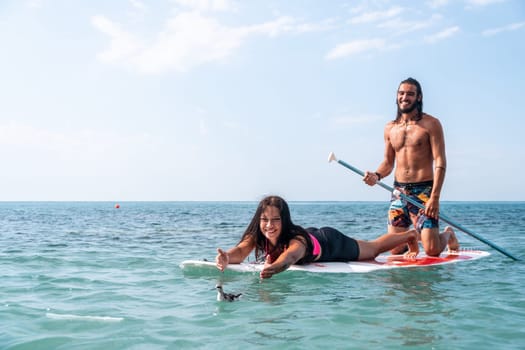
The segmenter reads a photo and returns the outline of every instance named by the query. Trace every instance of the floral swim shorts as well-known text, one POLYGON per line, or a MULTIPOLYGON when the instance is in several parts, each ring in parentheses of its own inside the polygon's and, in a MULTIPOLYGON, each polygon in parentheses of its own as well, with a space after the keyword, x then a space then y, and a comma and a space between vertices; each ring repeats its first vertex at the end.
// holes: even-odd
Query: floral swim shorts
MULTIPOLYGON (((392 195, 388 216, 388 224, 397 227, 409 228, 415 220, 417 223, 415 229, 419 231, 424 228, 439 228, 439 223, 437 219, 430 218, 423 214, 421 209, 417 206, 399 197, 392 195)), ((395 190, 396 189, 420 203, 424 204, 429 200, 433 185, 433 181, 428 181, 416 183, 400 183, 396 181, 394 183, 395 190)))

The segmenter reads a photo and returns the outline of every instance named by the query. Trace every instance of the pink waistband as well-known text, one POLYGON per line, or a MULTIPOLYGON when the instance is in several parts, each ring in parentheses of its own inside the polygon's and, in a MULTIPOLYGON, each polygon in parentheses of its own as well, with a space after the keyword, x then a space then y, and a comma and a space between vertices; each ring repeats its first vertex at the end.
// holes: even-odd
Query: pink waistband
POLYGON ((316 237, 309 233, 311 239, 313 244, 313 250, 312 254, 315 256, 319 255, 321 253, 321 249, 320 244, 316 237))

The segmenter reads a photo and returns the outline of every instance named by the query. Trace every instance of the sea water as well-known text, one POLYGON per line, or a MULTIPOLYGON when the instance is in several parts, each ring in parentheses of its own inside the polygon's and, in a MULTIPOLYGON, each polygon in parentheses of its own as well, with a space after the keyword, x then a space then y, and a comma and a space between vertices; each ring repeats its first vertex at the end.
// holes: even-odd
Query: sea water
MULTIPOLYGON (((178 266, 185 259, 214 259, 217 247, 228 248, 237 242, 255 211, 256 202, 123 202, 118 209, 110 202, 0 203, 0 349, 258 349, 271 348, 294 349, 525 349, 525 271, 523 262, 516 262, 466 234, 457 233, 463 248, 489 250, 491 257, 441 266, 399 269, 357 274, 313 274, 287 271, 262 281, 256 273, 185 272, 178 266), (216 283, 222 283, 226 292, 242 293, 241 300, 232 303, 216 301, 216 283)), ((525 259, 525 202, 443 202, 442 211, 450 218, 517 256, 525 259)), ((294 223, 306 226, 332 226, 356 238, 372 239, 385 231, 387 202, 290 202, 294 223)))

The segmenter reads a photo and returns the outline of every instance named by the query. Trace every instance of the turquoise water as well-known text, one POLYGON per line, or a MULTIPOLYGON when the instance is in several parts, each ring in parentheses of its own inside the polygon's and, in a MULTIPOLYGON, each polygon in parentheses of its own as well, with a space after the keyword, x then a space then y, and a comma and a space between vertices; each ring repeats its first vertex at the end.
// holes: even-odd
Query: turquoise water
MULTIPOLYGON (((465 234, 458 234, 463 247, 488 250, 493 254, 481 260, 441 266, 381 271, 364 274, 314 274, 286 272, 261 282, 256 274, 205 272, 184 273, 178 265, 185 259, 214 259, 216 247, 228 248, 236 243, 255 210, 256 202, 212 203, 190 202, 121 203, 121 209, 114 209, 114 203, 0 203, 0 267, 0 349, 249 349, 277 347, 287 349, 406 349, 525 349, 525 271, 523 262, 515 262, 465 234), (243 293, 242 300, 233 303, 217 302, 214 286, 222 282, 226 291, 243 293)), ((454 203, 442 203, 442 210, 451 218, 516 255, 525 259, 525 203, 454 203)), ((386 203, 324 202, 291 202, 294 221, 305 226, 333 226, 354 237, 371 239, 385 230, 386 203)))

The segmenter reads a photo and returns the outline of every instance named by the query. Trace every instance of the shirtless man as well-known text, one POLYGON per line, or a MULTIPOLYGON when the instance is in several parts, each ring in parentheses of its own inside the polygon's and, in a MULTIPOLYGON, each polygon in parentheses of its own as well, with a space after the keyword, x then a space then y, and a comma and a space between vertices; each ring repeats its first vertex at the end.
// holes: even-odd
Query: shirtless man
MULTIPOLYGON (((442 233, 439 232, 439 199, 445 176, 446 166, 445 144, 442 126, 438 119, 423 112, 423 96, 421 87, 418 81, 411 77, 401 82, 397 92, 397 118, 386 124, 384 131, 385 148, 384 159, 375 172, 367 171, 363 179, 365 183, 371 186, 375 185, 378 181, 387 176, 394 170, 394 188, 411 197, 425 205, 424 212, 416 206, 392 195, 388 218, 388 233, 406 231, 411 224, 420 232, 420 238, 426 254, 430 256, 437 256, 448 246, 448 250, 455 251, 459 249, 459 244, 454 232, 451 227, 446 227, 442 233)), ((401 253, 407 247, 401 246, 392 250, 393 255, 401 253)))

